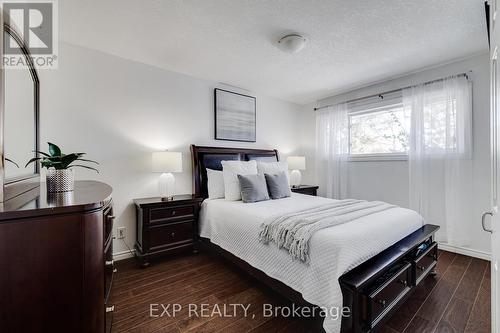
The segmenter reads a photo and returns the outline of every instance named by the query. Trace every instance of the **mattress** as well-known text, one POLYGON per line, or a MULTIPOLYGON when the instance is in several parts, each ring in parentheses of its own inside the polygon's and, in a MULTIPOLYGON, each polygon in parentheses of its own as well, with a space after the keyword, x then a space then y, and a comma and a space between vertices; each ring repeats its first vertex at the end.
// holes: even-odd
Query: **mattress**
MULTIPOLYGON (((318 231, 310 238, 309 245, 310 262, 308 264, 292 259, 286 250, 277 248, 276 244, 262 244, 257 237, 264 220, 283 214, 315 207, 331 202, 332 199, 293 193, 291 197, 277 200, 271 200, 254 203, 244 203, 240 201, 229 201, 222 199, 208 199, 203 202, 200 214, 200 235, 204 237, 265 273, 270 277, 278 280, 300 293, 305 300, 315 305, 336 310, 328 312, 334 313, 342 308, 342 294, 338 280, 340 276, 397 242, 423 225, 423 218, 414 211, 399 207, 359 218, 353 221, 318 231)), ((327 332, 340 332, 341 319, 327 315, 323 325, 327 332)))

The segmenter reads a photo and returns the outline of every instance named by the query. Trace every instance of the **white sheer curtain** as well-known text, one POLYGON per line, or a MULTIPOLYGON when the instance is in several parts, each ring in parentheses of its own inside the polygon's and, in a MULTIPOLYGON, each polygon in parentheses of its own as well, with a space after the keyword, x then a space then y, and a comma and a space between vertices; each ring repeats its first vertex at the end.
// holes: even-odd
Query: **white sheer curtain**
POLYGON ((468 233, 474 220, 470 207, 470 199, 465 198, 472 192, 472 111, 471 88, 467 78, 463 76, 456 76, 432 83, 424 84, 403 90, 403 104, 406 112, 411 112, 411 125, 409 159, 409 168, 410 208, 420 213, 428 223, 440 225, 441 229, 437 235, 437 240, 446 243, 456 246, 466 246, 468 241, 468 233))
POLYGON ((349 128, 347 106, 346 102, 316 111, 316 172, 320 184, 324 187, 325 195, 331 198, 342 199, 347 197, 347 165, 349 146, 349 128))

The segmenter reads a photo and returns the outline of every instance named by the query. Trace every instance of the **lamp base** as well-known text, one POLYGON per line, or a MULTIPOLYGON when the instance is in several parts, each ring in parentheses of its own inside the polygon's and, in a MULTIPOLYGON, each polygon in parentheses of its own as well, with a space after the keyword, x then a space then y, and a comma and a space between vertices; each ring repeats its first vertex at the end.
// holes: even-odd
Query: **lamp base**
POLYGON ((169 201, 173 199, 174 192, 175 188, 175 178, 172 173, 162 173, 159 179, 159 192, 160 196, 162 199, 162 201, 169 201), (168 200, 164 200, 164 198, 171 198, 168 200))
POLYGON ((292 188, 296 188, 300 186, 301 180, 301 172, 298 170, 292 170, 290 174, 290 183, 292 187, 292 188))

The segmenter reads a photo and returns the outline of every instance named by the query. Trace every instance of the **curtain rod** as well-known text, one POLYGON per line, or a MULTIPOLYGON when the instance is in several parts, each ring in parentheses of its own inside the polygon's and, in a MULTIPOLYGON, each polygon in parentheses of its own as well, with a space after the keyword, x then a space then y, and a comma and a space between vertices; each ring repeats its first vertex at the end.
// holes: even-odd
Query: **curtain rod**
MULTIPOLYGON (((350 103, 369 98, 375 97, 379 97, 383 99, 383 95, 392 93, 409 88, 414 87, 412 86, 408 86, 406 87, 400 88, 384 92, 358 98, 346 101, 345 103, 350 103)), ((470 78, 469 77, 468 73, 472 73, 472 71, 470 71, 466 73, 462 73, 454 75, 444 78, 437 79, 423 83, 425 85, 441 81, 447 78, 454 76, 464 76, 468 79, 470 78)), ((336 104, 330 104, 319 107, 315 107, 313 110, 315 111, 335 105, 336 104)))

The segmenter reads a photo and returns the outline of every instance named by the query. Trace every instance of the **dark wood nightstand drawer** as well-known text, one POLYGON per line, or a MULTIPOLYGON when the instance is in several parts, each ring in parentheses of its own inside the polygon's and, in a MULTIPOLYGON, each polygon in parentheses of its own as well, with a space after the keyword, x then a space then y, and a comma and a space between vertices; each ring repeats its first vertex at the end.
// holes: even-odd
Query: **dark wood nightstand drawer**
POLYGON ((185 243, 192 243, 194 235, 194 221, 190 221, 188 222, 176 223, 154 226, 149 227, 150 247, 152 251, 159 248, 174 246, 178 244, 185 243))
POLYGON ((188 206, 182 206, 167 208, 156 208, 150 209, 150 223, 152 224, 160 222, 166 222, 172 220, 176 220, 180 218, 187 218, 194 219, 195 209, 192 204, 188 206))

